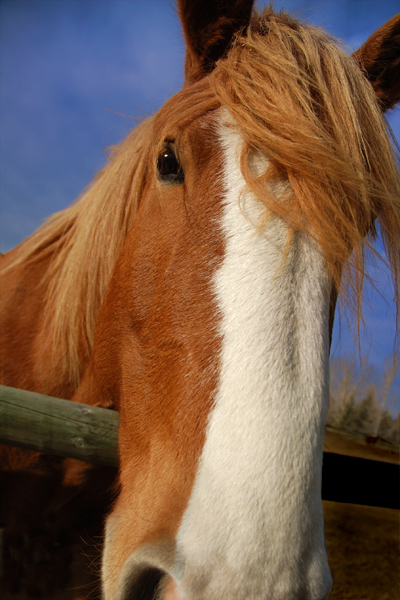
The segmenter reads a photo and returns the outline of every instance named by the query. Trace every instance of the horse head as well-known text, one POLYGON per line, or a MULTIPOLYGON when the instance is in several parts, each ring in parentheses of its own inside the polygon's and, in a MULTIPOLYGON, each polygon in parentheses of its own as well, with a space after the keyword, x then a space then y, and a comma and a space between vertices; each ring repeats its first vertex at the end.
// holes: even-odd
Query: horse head
POLYGON ((329 348, 336 300, 341 282, 353 283, 357 295, 363 270, 363 238, 374 232, 376 219, 387 242, 394 272, 398 274, 399 181, 382 114, 399 100, 399 17, 392 20, 350 57, 326 33, 268 9, 261 16, 253 13, 253 1, 212 2, 181 0, 179 10, 186 41, 185 83, 183 89, 137 129, 122 146, 115 160, 130 168, 134 216, 107 288, 96 327, 93 356, 78 393, 93 391, 112 402, 120 412, 120 471, 116 501, 107 520, 102 574, 105 600, 160 597, 166 600, 267 600, 324 600, 333 586, 326 556, 320 489, 323 438, 329 395, 329 348))

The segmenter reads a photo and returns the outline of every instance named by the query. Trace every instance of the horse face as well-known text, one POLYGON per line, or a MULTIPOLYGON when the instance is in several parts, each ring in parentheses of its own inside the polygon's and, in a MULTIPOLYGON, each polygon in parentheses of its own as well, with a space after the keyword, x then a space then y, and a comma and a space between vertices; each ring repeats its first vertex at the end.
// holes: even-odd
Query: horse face
MULTIPOLYGON (((242 142, 223 110, 216 110, 168 136, 150 169, 147 187, 112 280, 99 325, 96 363, 104 389, 117 400, 120 416, 120 494, 107 523, 103 573, 106 598, 124 598, 148 588, 149 599, 164 572, 165 598, 265 597, 266 588, 274 590, 274 598, 325 597, 331 586, 324 545, 320 487, 322 429, 327 401, 329 282, 320 250, 305 235, 294 236, 287 250, 287 227, 283 221, 272 221, 265 233, 253 226, 261 206, 249 192, 243 197, 244 182, 238 159, 242 142)), ((257 168, 265 168, 264 159, 259 157, 257 168)), ((154 130, 161 129, 156 119, 154 130)))
MULTIPOLYGON (((307 232, 290 232, 284 218, 270 218, 262 229, 256 226, 266 209, 246 186, 239 159, 245 142, 228 111, 217 107, 180 126, 168 124, 171 105, 164 107, 154 121, 152 132, 157 153, 149 153, 146 182, 138 212, 111 281, 98 324, 94 357, 96 375, 103 393, 114 399, 121 414, 119 496, 107 521, 103 567, 105 600, 158 597, 167 600, 273 599, 278 600, 323 600, 329 596, 332 583, 325 550, 320 492, 323 436, 328 400, 329 331, 332 323, 332 282, 321 248, 307 232)), ((211 55, 223 53, 230 44, 205 45, 200 55, 192 36, 194 14, 183 1, 181 6, 188 45, 186 102, 205 90, 211 55)), ((251 167, 257 174, 268 168, 268 157, 255 152, 251 167)), ((277 202, 289 183, 284 179, 273 182, 277 202)), ((216 23, 226 23, 219 13, 216 23)), ((242 22, 242 13, 233 18, 242 22)))
MULTIPOLYGON (((218 384, 221 337, 218 325, 218 309, 212 283, 214 274, 223 257, 223 240, 220 228, 223 190, 222 173, 222 155, 215 126, 215 113, 196 122, 183 132, 172 132, 168 142, 160 140, 159 151, 152 164, 150 177, 133 226, 125 245, 116 278, 118 289, 113 291, 109 314, 104 314, 105 331, 100 337, 108 342, 106 363, 114 369, 103 369, 104 376, 113 387, 116 381, 120 382, 114 397, 120 397, 119 408, 121 416, 120 438, 121 490, 117 504, 109 520, 104 568, 106 585, 117 576, 135 548, 149 548, 150 554, 161 551, 167 554, 172 566, 176 534, 189 497, 204 440, 207 420, 218 384), (174 171, 174 160, 184 175, 184 182, 169 180, 169 171, 174 171), (123 524, 127 514, 131 522, 127 529, 123 524), (160 164, 167 153, 167 165, 160 164)), ((114 580, 108 597, 115 597, 114 580)))

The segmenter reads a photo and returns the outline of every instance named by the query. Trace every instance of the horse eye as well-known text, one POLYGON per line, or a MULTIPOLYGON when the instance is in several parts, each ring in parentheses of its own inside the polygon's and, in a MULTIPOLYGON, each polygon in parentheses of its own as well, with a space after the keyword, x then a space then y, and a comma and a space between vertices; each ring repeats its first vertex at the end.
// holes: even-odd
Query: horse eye
POLYGON ((167 146, 162 149, 158 157, 157 164, 157 168, 159 179, 164 182, 173 183, 183 183, 184 179, 184 174, 181 166, 177 159, 173 150, 171 146, 167 146))

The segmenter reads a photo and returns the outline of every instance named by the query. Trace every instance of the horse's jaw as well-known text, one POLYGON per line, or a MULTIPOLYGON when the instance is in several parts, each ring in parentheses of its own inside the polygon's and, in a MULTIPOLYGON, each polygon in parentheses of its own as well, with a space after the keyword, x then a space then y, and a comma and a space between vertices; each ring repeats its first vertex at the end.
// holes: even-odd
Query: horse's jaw
POLYGON ((325 548, 321 490, 322 451, 329 390, 329 311, 330 285, 324 260, 317 245, 305 234, 293 234, 288 245, 286 223, 272 217, 262 232, 253 225, 260 213, 260 204, 250 195, 241 195, 245 184, 239 166, 241 139, 232 129, 223 127, 220 134, 225 156, 225 192, 222 229, 225 239, 225 256, 214 277, 213 286, 221 318, 220 331, 222 341, 219 384, 192 490, 173 543, 159 543, 134 550, 116 578, 111 571, 113 538, 118 534, 118 503, 108 522, 104 566, 105 599, 121 600, 138 596, 145 577, 153 577, 153 591, 157 589, 161 573, 168 574, 158 597, 169 600, 324 600, 329 596, 332 584, 325 548))

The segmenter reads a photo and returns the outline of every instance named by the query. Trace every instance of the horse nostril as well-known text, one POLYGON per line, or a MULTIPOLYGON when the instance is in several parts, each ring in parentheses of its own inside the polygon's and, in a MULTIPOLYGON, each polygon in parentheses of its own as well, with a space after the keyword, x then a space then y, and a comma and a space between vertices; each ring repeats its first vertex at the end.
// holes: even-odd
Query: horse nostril
POLYGON ((134 584, 130 587, 128 595, 126 596, 126 600, 154 600, 159 598, 160 585, 165 575, 163 571, 153 567, 148 567, 135 579, 134 584))

